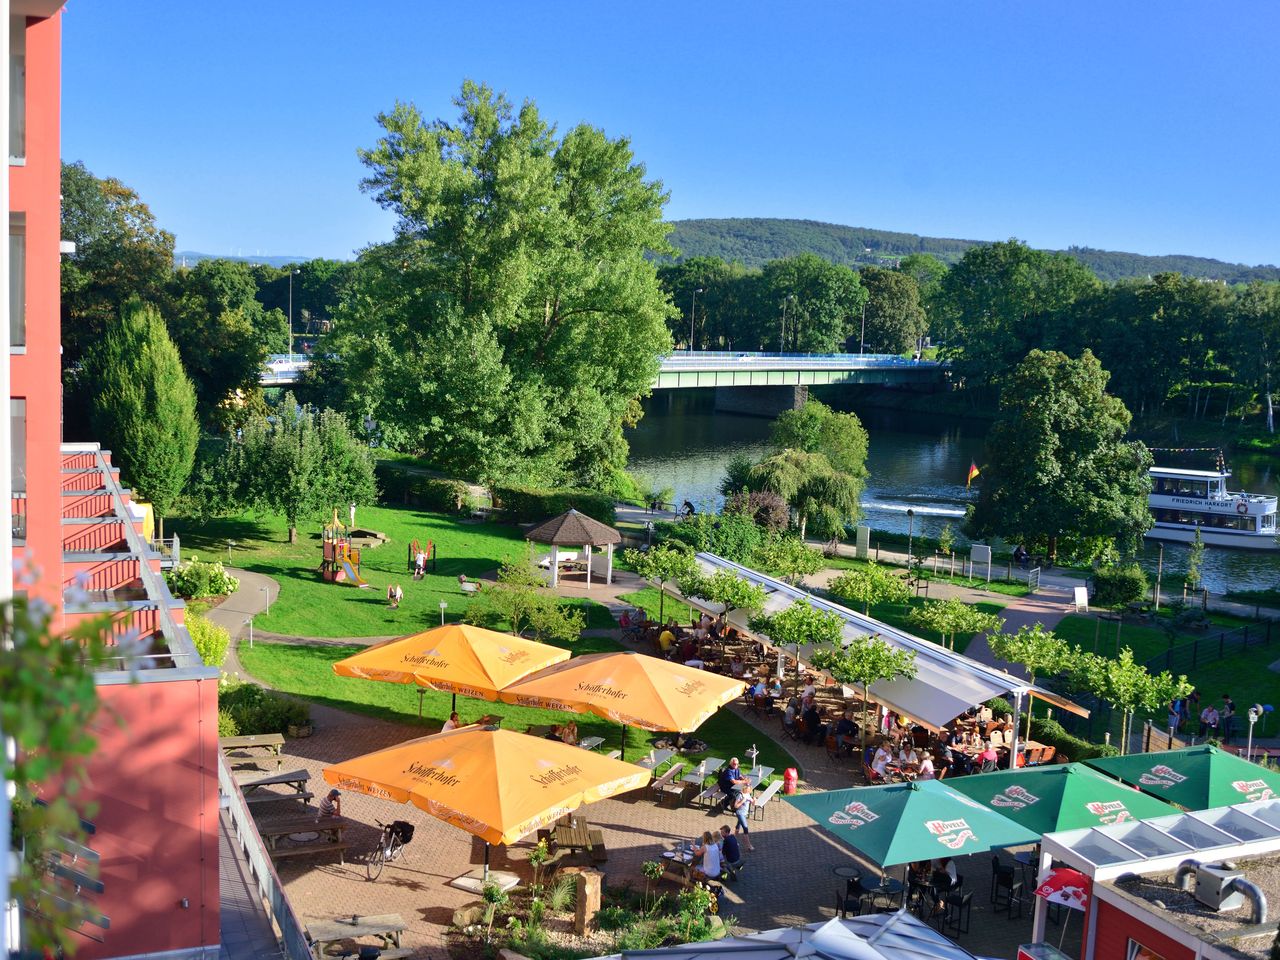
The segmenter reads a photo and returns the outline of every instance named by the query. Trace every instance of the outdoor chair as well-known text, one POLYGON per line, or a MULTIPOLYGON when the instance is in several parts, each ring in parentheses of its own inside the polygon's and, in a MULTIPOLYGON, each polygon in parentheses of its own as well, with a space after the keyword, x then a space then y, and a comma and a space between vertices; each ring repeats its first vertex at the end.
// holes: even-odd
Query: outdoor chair
POLYGON ((973 892, 954 892, 947 895, 942 901, 943 911, 937 916, 939 932, 945 933, 951 931, 957 934, 968 934, 970 930, 970 922, 973 892))
POLYGON ((1015 871, 1013 867, 1002 864, 997 856, 992 856, 992 868, 990 898, 992 904, 996 904, 998 895, 1005 896, 1008 889, 1013 885, 1015 878, 1015 871))
POLYGON ((863 773, 868 785, 879 785, 888 782, 881 775, 868 765, 864 763, 863 768, 863 773))

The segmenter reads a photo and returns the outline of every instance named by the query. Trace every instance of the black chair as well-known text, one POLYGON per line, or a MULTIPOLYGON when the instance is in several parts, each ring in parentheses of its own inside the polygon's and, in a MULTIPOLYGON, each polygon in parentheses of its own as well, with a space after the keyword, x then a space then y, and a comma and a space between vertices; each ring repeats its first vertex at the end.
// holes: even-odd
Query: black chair
POLYGON ((1001 864, 998 856, 992 856, 992 873, 990 893, 990 902, 993 904, 997 903, 997 897, 1007 898, 1007 892, 1014 882, 1015 874, 1014 868, 1001 864))
POLYGON ((994 909, 995 912, 1007 912, 1010 919, 1021 918, 1024 901, 1023 892, 1024 888, 1021 881, 1017 881, 1005 888, 998 888, 994 909))
POLYGON ((957 934, 968 934, 970 930, 970 922, 973 892, 960 893, 956 892, 948 894, 942 902, 943 912, 938 915, 938 926, 939 932, 953 931, 957 934))
POLYGON ((851 878, 846 881, 845 889, 842 893, 839 887, 836 892, 836 914, 843 919, 847 918, 851 912, 855 917, 861 914, 865 895, 859 883, 859 878, 851 878))

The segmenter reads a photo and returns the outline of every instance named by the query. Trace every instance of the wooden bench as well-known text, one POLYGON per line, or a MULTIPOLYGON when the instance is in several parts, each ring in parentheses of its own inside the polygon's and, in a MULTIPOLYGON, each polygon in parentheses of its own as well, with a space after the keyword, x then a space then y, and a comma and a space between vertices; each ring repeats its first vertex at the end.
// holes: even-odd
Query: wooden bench
POLYGON ((265 793, 254 793, 244 797, 245 802, 249 805, 280 801, 299 800, 309 804, 315 795, 307 790, 287 794, 265 793))
POLYGON ((254 761, 258 758, 246 752, 266 748, 269 757, 274 757, 278 770, 282 763, 281 753, 285 741, 283 735, 276 733, 269 734, 247 735, 219 738, 219 748, 227 758, 232 767, 241 766, 254 761), (245 752, 243 756, 233 758, 232 753, 245 752))
POLYGON ((602 830, 593 828, 589 830, 589 835, 591 843, 589 850, 590 857, 593 863, 600 863, 607 862, 608 858, 607 850, 602 830))
POLYGON ((338 852, 340 863, 345 863, 345 850, 349 848, 350 844, 345 842, 338 843, 330 842, 316 842, 307 844, 294 844, 276 847, 268 850, 268 854, 273 861, 289 858, 316 855, 332 852, 338 852))
POLYGON ((782 785, 782 780, 776 780, 767 786, 763 793, 753 801, 753 809, 756 819, 763 820, 763 813, 765 805, 769 803, 778 792, 782 785))

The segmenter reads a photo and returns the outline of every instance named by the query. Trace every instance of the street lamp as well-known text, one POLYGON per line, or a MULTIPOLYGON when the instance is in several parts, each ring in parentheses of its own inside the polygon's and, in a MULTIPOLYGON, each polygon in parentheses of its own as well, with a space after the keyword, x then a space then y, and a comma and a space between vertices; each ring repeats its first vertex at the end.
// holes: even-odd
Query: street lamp
POLYGON ((288 340, 288 353, 291 361, 293 353, 292 303, 293 277, 300 274, 300 269, 291 269, 289 273, 288 300, 288 325, 289 329, 288 340))
POLYGON ((439 601, 439 606, 441 618, 441 626, 445 626, 445 613, 447 606, 447 602, 444 600, 439 601))
POLYGON ((694 328, 696 312, 696 298, 698 294, 704 292, 703 288, 697 288, 692 292, 690 327, 690 331, 689 352, 692 353, 694 349, 694 328))
POLYGON ((1249 708, 1248 713, 1249 728, 1246 755, 1247 759, 1252 760, 1252 745, 1254 726, 1259 718, 1259 713, 1258 706, 1254 705, 1249 708))
POLYGON ((906 512, 909 520, 909 529, 908 552, 907 558, 908 562, 908 572, 910 577, 912 570, 912 559, 913 555, 912 551, 913 539, 914 513, 913 508, 908 508, 906 512))

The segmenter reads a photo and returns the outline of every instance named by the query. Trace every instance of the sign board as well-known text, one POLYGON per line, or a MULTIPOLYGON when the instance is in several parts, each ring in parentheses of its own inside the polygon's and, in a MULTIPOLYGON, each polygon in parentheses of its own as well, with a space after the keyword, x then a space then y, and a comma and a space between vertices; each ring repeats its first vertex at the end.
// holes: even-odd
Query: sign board
POLYGON ((1088 591, 1086 586, 1076 586, 1073 590, 1073 598, 1075 607, 1078 612, 1088 612, 1088 591))
POLYGON ((987 574, 986 579, 989 584, 991 576, 991 569, 992 551, 990 545, 974 544, 971 547, 971 568, 976 575, 976 565, 979 563, 985 563, 987 567, 987 574))
POLYGON ((858 559, 867 560, 869 555, 869 543, 870 527, 864 524, 861 524, 856 527, 856 547, 855 554, 858 559))

